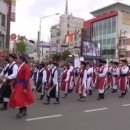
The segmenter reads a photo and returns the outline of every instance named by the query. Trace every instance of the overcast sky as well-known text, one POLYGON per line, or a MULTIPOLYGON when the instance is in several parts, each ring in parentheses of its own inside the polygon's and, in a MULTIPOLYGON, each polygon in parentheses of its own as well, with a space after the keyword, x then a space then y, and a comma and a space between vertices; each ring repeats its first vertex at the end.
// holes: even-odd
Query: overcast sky
MULTIPOLYGON (((40 16, 44 16, 51 15, 57 13, 63 14, 65 11, 65 1, 67 0, 17 0, 16 13, 16 22, 11 24, 11 33, 15 33, 18 35, 23 35, 30 39, 36 40, 37 38, 37 32, 39 28, 39 22, 40 16)), ((75 16, 83 18, 86 20, 92 18, 92 16, 88 13, 92 11, 116 2, 119 1, 123 3, 130 4, 130 0, 68 0, 69 2, 69 13, 72 13, 74 17, 75 16)), ((54 16, 42 20, 42 40, 47 41, 49 40, 50 34, 50 29, 51 25, 57 24, 59 21, 59 16, 54 16)))

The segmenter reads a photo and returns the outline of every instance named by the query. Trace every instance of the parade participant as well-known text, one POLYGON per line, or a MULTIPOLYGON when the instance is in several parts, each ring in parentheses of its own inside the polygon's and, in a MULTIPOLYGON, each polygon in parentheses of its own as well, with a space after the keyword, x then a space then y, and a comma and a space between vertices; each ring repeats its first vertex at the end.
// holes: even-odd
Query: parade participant
POLYGON ((87 77, 87 82, 86 80, 87 84, 87 91, 88 95, 92 95, 92 81, 93 69, 89 62, 86 63, 87 77))
POLYGON ((36 88, 36 81, 38 70, 38 65, 36 65, 33 72, 32 78, 34 83, 33 90, 33 92, 36 88))
POLYGON ((4 65, 5 63, 5 66, 1 72, 0 75, 0 80, 2 81, 2 85, 0 89, 0 104, 3 103, 3 97, 2 99, 3 95, 2 97, 3 92, 6 87, 5 88, 6 83, 5 85, 6 79, 5 81, 4 77, 8 70, 9 66, 9 60, 7 56, 4 60, 5 61, 4 65))
POLYGON ((126 95, 127 91, 128 75, 129 69, 129 67, 127 65, 127 60, 122 60, 122 64, 120 74, 120 87, 121 95, 118 97, 122 98, 126 95))
POLYGON ((68 92, 72 92, 75 86, 74 75, 74 68, 72 64, 72 62, 68 62, 69 67, 69 71, 70 75, 69 73, 70 77, 69 75, 68 88, 68 92))
POLYGON ((107 87, 106 85, 107 88, 106 89, 112 88, 112 71, 113 65, 113 61, 111 61, 108 63, 108 67, 107 80, 107 87))
POLYGON ((51 78, 52 66, 51 62, 49 62, 46 69, 47 71, 47 87, 50 86, 51 82, 51 78))
POLYGON ((36 91, 41 93, 40 98, 38 99, 42 100, 45 95, 46 86, 47 78, 47 72, 45 68, 45 63, 41 63, 39 66, 39 70, 37 74, 36 82, 37 86, 36 91))
POLYGON ((55 98, 56 100, 57 101, 53 103, 55 104, 59 104, 60 103, 59 100, 59 90, 58 77, 59 77, 58 72, 58 67, 57 69, 58 63, 54 62, 52 62, 52 69, 51 73, 50 82, 48 88, 49 86, 48 91, 47 98, 47 102, 43 104, 50 104, 50 100, 51 98, 55 98))
POLYGON ((20 65, 19 70, 18 68, 18 72, 15 82, 14 90, 13 90, 10 100, 10 107, 13 108, 19 108, 19 113, 15 116, 18 118, 20 118, 27 115, 27 106, 34 103, 34 99, 32 93, 31 87, 29 82, 30 78, 30 69, 29 65, 25 63, 26 61, 26 59, 24 55, 19 55, 18 58, 18 62, 20 65))
POLYGON ((119 63, 115 61, 114 63, 113 61, 112 75, 112 84, 113 82, 112 89, 112 93, 116 93, 119 86, 120 72, 120 67, 118 65, 119 63))
POLYGON ((66 68, 63 72, 62 74, 61 85, 61 89, 64 93, 64 96, 61 98, 65 98, 66 97, 68 93, 68 88, 69 90, 68 86, 69 88, 68 84, 69 86, 70 73, 69 69, 70 71, 70 64, 68 64, 67 63, 66 68))
POLYGON ((99 93, 97 100, 105 99, 104 98, 105 87, 106 85, 107 79, 108 67, 106 65, 107 61, 106 63, 106 60, 100 60, 100 66, 99 64, 100 68, 99 66, 97 76, 96 88, 98 89, 99 93))
POLYGON ((3 93, 2 91, 3 105, 1 109, 2 110, 7 110, 7 108, 10 97, 12 90, 12 89, 14 86, 14 82, 17 75, 18 67, 19 66, 17 66, 15 61, 16 57, 14 54, 9 54, 9 62, 10 64, 6 73, 4 77, 5 81, 5 85, 4 88, 5 86, 3 93))
POLYGON ((80 99, 79 97, 78 101, 85 101, 86 95, 86 88, 87 90, 86 86, 87 88, 86 83, 87 77, 86 64, 84 61, 81 61, 80 73, 76 86, 76 93, 79 94, 80 99))

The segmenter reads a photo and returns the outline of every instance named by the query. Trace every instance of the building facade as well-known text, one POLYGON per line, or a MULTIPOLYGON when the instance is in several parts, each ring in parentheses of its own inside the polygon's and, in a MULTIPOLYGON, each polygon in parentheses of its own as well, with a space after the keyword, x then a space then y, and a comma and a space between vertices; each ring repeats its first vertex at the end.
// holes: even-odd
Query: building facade
POLYGON ((8 8, 9 8, 8 4, 7 4, 2 0, 0 0, 0 52, 2 56, 4 50, 6 47, 6 42, 7 28, 7 22, 8 8))
POLYGON ((41 42, 40 45, 40 61, 49 61, 50 57, 50 44, 45 42, 41 42))
MULTIPOLYGON (((60 46, 64 45, 66 35, 67 35, 78 32, 82 29, 80 28, 83 28, 84 19, 83 19, 76 17, 75 17, 71 14, 72 15, 64 14, 60 16, 60 20, 59 24, 51 27, 51 44, 55 44, 57 48, 56 50, 57 52, 61 52, 62 51, 62 47, 60 46)), ((53 46, 55 45, 50 45, 53 46)))
POLYGON ((126 44, 124 48, 126 50, 120 49, 120 45, 124 40, 122 39, 127 39, 127 38, 130 33, 130 6, 125 4, 120 3, 118 2, 103 8, 96 10, 90 13, 94 16, 94 18, 84 22, 84 28, 89 28, 91 31, 91 40, 92 42, 96 42, 101 44, 101 53, 103 57, 104 58, 108 59, 112 59, 119 58, 120 56, 120 51, 124 51, 127 53, 122 53, 122 57, 130 57, 129 52, 129 51, 126 46, 126 44), (125 55, 128 54, 127 56, 125 55))

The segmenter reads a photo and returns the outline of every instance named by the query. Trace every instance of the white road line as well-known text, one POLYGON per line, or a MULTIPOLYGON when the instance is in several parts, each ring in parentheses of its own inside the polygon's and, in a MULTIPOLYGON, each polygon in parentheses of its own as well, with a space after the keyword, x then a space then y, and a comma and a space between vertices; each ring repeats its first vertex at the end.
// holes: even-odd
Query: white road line
POLYGON ((130 104, 123 104, 125 105, 121 105, 125 107, 130 106, 130 104))
POLYGON ((58 115, 52 115, 39 117, 31 118, 25 120, 29 122, 30 121, 41 120, 45 119, 56 118, 64 116, 60 114, 56 114, 58 115))
POLYGON ((95 109, 85 110, 84 112, 88 113, 91 112, 101 111, 109 109, 110 108, 103 107, 105 108, 99 108, 95 109))

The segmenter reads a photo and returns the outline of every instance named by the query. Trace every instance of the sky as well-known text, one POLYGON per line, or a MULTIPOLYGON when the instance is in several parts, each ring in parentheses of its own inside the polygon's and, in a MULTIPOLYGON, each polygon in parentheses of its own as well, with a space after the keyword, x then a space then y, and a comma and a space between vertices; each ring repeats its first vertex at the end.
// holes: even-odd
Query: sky
MULTIPOLYGON (((16 7, 16 22, 12 22, 11 25, 11 33, 15 33, 16 35, 20 35, 25 36, 29 39, 36 40, 37 38, 37 33, 39 29, 40 16, 41 17, 42 17, 55 14, 56 13, 58 13, 63 14, 65 11, 65 1, 67 0, 17 0, 16 7)), ((70 14, 72 13, 73 16, 76 16, 82 18, 86 20, 90 19, 93 17, 90 13, 90 12, 103 7, 111 4, 117 2, 121 2, 130 5, 130 0, 68 0, 69 2, 69 4, 68 9, 70 14)), ((49 17, 42 20, 41 32, 42 32, 41 40, 45 41, 49 41, 50 37, 50 30, 51 26, 59 23, 59 21, 60 15, 56 15, 49 17)))

